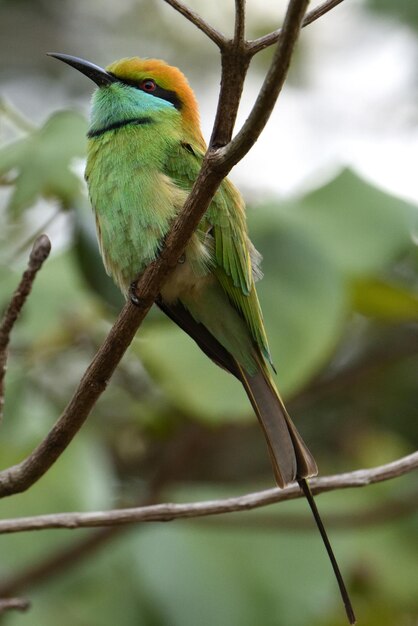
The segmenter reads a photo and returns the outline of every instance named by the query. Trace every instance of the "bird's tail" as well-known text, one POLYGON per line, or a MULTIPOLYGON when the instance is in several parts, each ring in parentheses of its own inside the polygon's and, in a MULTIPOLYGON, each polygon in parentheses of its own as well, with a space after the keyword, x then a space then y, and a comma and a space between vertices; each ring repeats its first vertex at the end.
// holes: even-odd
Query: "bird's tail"
POLYGON ((293 423, 276 388, 264 364, 260 360, 260 368, 253 377, 240 368, 240 377, 264 432, 271 458, 274 472, 278 484, 281 488, 293 481, 297 480, 307 500, 331 562, 345 607, 348 619, 350 624, 355 624, 355 616, 347 590, 325 529, 306 479, 319 473, 316 462, 293 423))
POLYGON ((254 349, 259 371, 251 377, 210 332, 205 326, 197 322, 189 312, 180 302, 167 304, 160 297, 156 303, 167 315, 192 337, 204 352, 218 365, 228 371, 242 382, 265 434, 277 483, 282 487, 293 481, 297 480, 310 505, 315 520, 331 561, 340 589, 350 623, 354 625, 355 619, 352 607, 340 572, 328 538, 306 479, 317 474, 318 470, 314 459, 301 437, 287 412, 274 383, 261 356, 254 349))
POLYGON ((255 375, 250 375, 240 368, 241 380, 264 432, 269 450, 275 476, 278 486, 283 487, 296 480, 308 478, 316 475, 318 470, 315 460, 298 432, 287 411, 276 387, 270 377, 264 364, 260 362, 260 367, 255 375))

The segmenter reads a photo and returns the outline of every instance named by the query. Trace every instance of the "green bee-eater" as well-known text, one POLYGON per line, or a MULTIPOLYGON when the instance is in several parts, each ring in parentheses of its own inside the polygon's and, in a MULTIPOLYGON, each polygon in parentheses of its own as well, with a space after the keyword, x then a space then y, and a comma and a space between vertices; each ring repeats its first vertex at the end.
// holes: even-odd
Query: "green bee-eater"
MULTIPOLYGON (((132 58, 120 60, 103 69, 84 60, 61 54, 52 54, 57 58, 76 68, 95 82, 98 88, 93 94, 89 132, 86 178, 96 221, 99 244, 106 269, 128 298, 133 280, 158 256, 173 220, 181 209, 201 166, 206 149, 200 126, 197 101, 184 75, 177 69, 160 60, 132 58)), ((282 487, 295 480, 299 481, 309 499, 310 494, 305 479, 317 474, 316 463, 289 416, 269 372, 272 363, 255 284, 261 276, 259 255, 249 239, 243 197, 229 180, 224 179, 178 263, 163 284, 157 305, 188 334, 211 359, 241 381, 264 431, 277 483, 282 487)))

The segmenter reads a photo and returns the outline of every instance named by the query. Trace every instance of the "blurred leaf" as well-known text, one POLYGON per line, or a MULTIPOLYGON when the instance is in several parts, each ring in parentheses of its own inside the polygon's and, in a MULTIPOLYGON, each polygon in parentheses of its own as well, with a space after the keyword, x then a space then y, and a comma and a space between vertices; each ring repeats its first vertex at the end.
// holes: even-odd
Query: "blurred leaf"
POLYGON ((394 322, 414 320, 418 319, 418 294, 412 292, 401 286, 393 284, 377 279, 365 279, 352 282, 352 291, 354 307, 364 315, 388 322, 394 322))
POLYGON ((347 313, 347 301, 343 279, 338 269, 331 265, 317 244, 292 224, 283 220, 281 216, 260 214, 257 218, 252 214, 249 222, 255 245, 263 254, 263 264, 264 278, 257 286, 263 308, 273 358, 278 372, 279 386, 286 393, 294 393, 305 384, 324 363, 333 351, 343 331, 347 313))
MULTIPOLYGON (((110 465, 104 453, 91 437, 85 435, 75 439, 65 452, 46 474, 26 492, 4 499, 1 504, 2 517, 9 518, 73 510, 86 510, 111 506, 112 498, 110 465)), ((48 532, 39 534, 36 541, 30 534, 0 537, 0 541, 2 557, 0 569, 15 567, 20 563, 27 563, 29 558, 41 557, 46 549, 61 544, 64 539, 63 534, 55 533, 54 537, 48 532)), ((6 441, 0 442, 0 454, 3 464, 19 461, 31 451, 28 447, 19 447, 19 442, 14 436, 13 443, 6 441)), ((38 443, 39 439, 33 442, 33 447, 38 443)))
POLYGON ((9 203, 9 209, 14 215, 18 215, 25 209, 34 204, 37 199, 41 196, 57 198, 66 208, 80 190, 80 182, 78 178, 69 168, 72 158, 85 154, 85 141, 86 123, 83 117, 75 112, 65 111, 53 114, 43 126, 26 137, 4 147, 0 151, 0 176, 17 171, 15 187, 9 203))
MULTIPOLYGON (((137 549, 133 550, 137 563, 138 574, 135 578, 142 590, 146 590, 165 617, 164 624, 190 626, 200 622, 199 615, 205 614, 205 623, 221 626, 252 626, 256 624, 271 625, 302 626, 308 624, 346 624, 344 611, 330 566, 319 537, 312 524, 312 531, 296 532, 264 527, 248 529, 245 522, 248 516, 255 524, 264 511, 254 511, 247 516, 238 514, 239 520, 229 519, 222 527, 222 516, 213 522, 206 520, 160 527, 153 527, 137 537, 137 549), (333 622, 327 620, 332 614, 338 618, 333 622)), ((404 537, 392 524, 341 533, 331 530, 332 542, 349 586, 358 569, 365 568, 370 577, 367 581, 373 600, 374 583, 379 579, 386 585, 385 593, 378 596, 380 600, 391 597, 390 580, 394 577, 393 563, 397 563, 396 592, 402 594, 401 609, 406 612, 416 604, 416 588, 414 584, 413 561, 406 543, 414 537, 413 520, 410 529, 403 523, 404 537)), ((327 503, 331 504, 333 510, 342 511, 347 505, 347 494, 333 494, 321 497, 322 511, 326 517, 327 503)), ((353 507, 359 504, 365 509, 377 502, 376 492, 350 494, 353 507)), ((269 509, 270 514, 285 512, 307 515, 306 503, 301 501, 269 509)), ((183 494, 182 500, 199 500, 209 496, 196 491, 191 496, 183 494)), ((356 609, 360 599, 356 593, 353 599, 356 609)), ((359 604, 359 624, 363 622, 359 604)), ((220 496, 211 492, 209 498, 220 496)))
MULTIPOLYGON (((344 380, 344 368, 390 332, 402 342, 402 324, 387 326, 355 316, 363 330, 350 332, 351 283, 362 292, 358 306, 378 319, 407 320, 415 305, 397 284, 381 287, 382 277, 393 276, 390 265, 411 246, 409 221, 412 207, 381 192, 348 172, 315 193, 287 205, 276 202, 251 214, 251 235, 264 256, 265 278, 258 286, 281 388, 292 393, 322 367, 349 326, 350 333, 327 372, 342 371, 342 384, 325 388, 325 393, 305 399, 306 422, 323 457, 322 470, 350 469, 412 449, 416 435, 417 358, 403 358, 397 363, 378 363, 378 368, 344 380)), ((21 593, 33 600, 30 614, 11 613, 3 618, 9 625, 80 626, 117 624, 121 626, 170 626, 206 623, 218 626, 326 626, 347 625, 327 558, 317 534, 271 529, 247 530, 242 516, 235 525, 224 529, 222 519, 190 522, 132 527, 118 541, 110 542, 75 566, 67 563, 61 576, 52 573, 42 588, 35 582, 21 593)), ((2 515, 27 515, 38 512, 112 506, 112 496, 147 491, 147 478, 167 465, 167 451, 179 456, 181 428, 172 443, 165 428, 164 446, 149 445, 158 432, 143 426, 146 419, 179 421, 177 407, 211 423, 248 416, 257 425, 248 401, 239 384, 213 364, 169 321, 156 323, 149 317, 86 425, 60 460, 32 491, 2 501, 2 515), (139 348, 166 395, 153 387, 148 392, 135 355, 139 348), (136 454, 150 459, 129 465, 136 454), (134 466, 148 469, 133 478, 134 466), (118 452, 125 457, 126 466, 118 461, 118 452)), ((42 272, 13 335, 6 384, 6 413, 0 440, 2 464, 18 462, 37 443, 70 396, 95 347, 109 326, 91 292, 111 303, 117 291, 102 269, 93 232, 75 213, 76 229, 65 236, 65 245, 75 243, 70 252, 50 258, 42 272)), ((5 3, 3 33, 5 91, 33 94, 28 111, 34 114, 45 104, 43 90, 53 87, 49 103, 91 93, 91 86, 63 68, 38 65, 36 52, 66 40, 69 24, 77 24, 77 36, 97 55, 99 41, 115 57, 140 44, 148 55, 174 59, 203 92, 204 114, 212 107, 216 52, 199 32, 161 3, 148 0, 107 3, 99 18, 95 2, 48 3, 43 0, 15 0, 5 3)), ((418 622, 416 583, 417 517, 413 516, 377 527, 339 530, 330 526, 331 538, 353 596, 360 623, 366 626, 410 626, 418 622)), ((30 141, 17 142, 0 151, 0 164, 6 171, 6 182, 18 177, 18 189, 11 208, 16 216, 41 195, 50 194, 72 208, 78 201, 79 182, 67 167, 73 155, 84 153, 84 139, 59 170, 57 158, 75 138, 70 130, 46 149, 40 130, 26 139, 39 143, 27 158, 30 141)), ((1 538, 1 576, 6 577, 15 566, 35 565, 64 542, 69 544, 90 531, 24 533, 1 538)), ((383 502, 394 488, 399 495, 406 480, 413 489, 413 475, 382 486, 322 495, 319 503, 326 519, 329 506, 341 513, 383 502)), ((243 480, 234 460, 252 454, 240 435, 246 429, 234 427, 226 440, 233 442, 230 453, 207 455, 198 445, 184 461, 192 480, 194 455, 199 455, 209 477, 214 457, 220 461, 219 477, 230 458, 229 480, 243 480)), ((1 222, 4 261, 15 258, 12 253, 34 230, 36 211, 43 211, 43 203, 15 223, 1 222)), ((374 6, 378 18, 395 17, 416 28, 418 4, 410 0, 366 0, 365 6, 374 6)), ((379 59, 403 38, 393 19, 378 30, 369 18, 366 28, 379 59)), ((222 30, 233 31, 233 5, 196 1, 196 9, 222 30)), ((298 62, 290 80, 304 80, 324 102, 329 96, 317 90, 319 75, 298 62)), ((1 271, 2 301, 15 285, 15 272, 1 271)), ((290 502, 268 511, 291 510, 307 515, 306 502, 290 502)), ((407 105, 393 134, 414 114, 413 105, 407 105)), ((417 263, 408 259, 409 275, 403 284, 414 284, 417 263)), ((273 11, 267 4, 254 2, 250 12, 273 11)), ((198 485, 191 495, 196 501, 209 494, 198 485)), ((272 22, 267 13, 259 18, 266 33, 272 22)), ((407 102, 414 84, 401 80, 407 102)), ((5 202, 13 190, 11 185, 0 190, 5 202)), ((255 62, 264 67, 273 49, 255 62)), ((214 487, 208 497, 217 497, 222 490, 214 487)), ((166 485, 167 496, 180 497, 166 485)), ((253 37, 252 20, 248 21, 248 33, 253 37)), ((62 244, 61 232, 53 248, 62 244)), ((298 55, 307 54, 303 43, 298 55)))
POLYGON ((316 241, 324 252, 328 254, 331 262, 337 265, 350 276, 372 275, 380 271, 412 245, 412 231, 417 219, 417 207, 381 191, 366 182, 349 170, 345 170, 330 183, 295 202, 287 204, 281 208, 300 228, 305 230, 312 239, 316 241))
POLYGON ((147 589, 154 605, 159 606, 164 622, 174 626, 194 626, 201 623, 201 616, 205 614, 205 623, 221 626, 252 626, 259 624, 274 626, 281 624, 288 626, 303 626, 315 612, 318 597, 329 603, 333 592, 331 575, 327 575, 327 563, 321 557, 319 545, 312 536, 273 535, 261 532, 249 532, 237 526, 228 530, 189 524, 185 526, 177 525, 163 530, 149 529, 145 536, 138 536, 138 548, 132 552, 137 555, 137 574, 136 579, 141 587, 147 589), (303 595, 299 592, 303 578, 303 595), (180 563, 182 576, 178 576, 180 563), (309 553, 309 559, 302 557, 309 553))
POLYGON ((385 14, 402 22, 411 28, 418 29, 418 4, 410 0, 398 0, 394 3, 393 0, 367 0, 366 6, 381 15, 385 15, 385 14))

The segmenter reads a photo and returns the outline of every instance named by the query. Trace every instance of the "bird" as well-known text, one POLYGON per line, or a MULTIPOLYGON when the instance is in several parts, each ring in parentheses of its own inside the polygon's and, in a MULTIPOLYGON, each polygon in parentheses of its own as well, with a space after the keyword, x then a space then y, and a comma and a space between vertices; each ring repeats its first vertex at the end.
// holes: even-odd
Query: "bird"
MULTIPOLYGON (((201 167, 207 147, 201 131, 197 99, 185 76, 178 68, 158 59, 131 57, 114 62, 104 69, 86 60, 68 54, 48 53, 89 77, 97 86, 92 96, 85 176, 96 223, 99 246, 105 268, 127 299, 135 300, 133 285, 146 267, 158 257, 173 222, 181 210, 201 167)), ((355 624, 355 618, 343 580, 308 483, 319 472, 315 460, 288 413, 273 379, 274 368, 255 283, 262 278, 261 256, 250 241, 243 197, 231 181, 226 177, 221 183, 203 217, 174 268, 165 279, 156 302, 160 309, 191 337, 209 358, 241 382, 262 428, 277 485, 282 488, 297 480, 309 503, 332 563, 350 622, 355 624)))

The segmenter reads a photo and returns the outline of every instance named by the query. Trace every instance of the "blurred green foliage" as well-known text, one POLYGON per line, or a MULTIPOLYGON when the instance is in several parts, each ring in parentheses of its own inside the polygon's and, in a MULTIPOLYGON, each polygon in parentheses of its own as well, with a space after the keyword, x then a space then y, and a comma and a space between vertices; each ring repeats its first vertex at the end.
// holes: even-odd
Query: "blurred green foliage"
MULTIPOLYGON (((252 239, 264 258, 264 277, 258 287, 281 390, 320 463, 321 473, 342 471, 386 462, 411 451, 417 444, 418 289, 417 249, 412 236, 417 224, 417 208, 380 190, 346 169, 323 186, 292 201, 270 200, 247 208, 252 239)), ((17 588, 17 595, 29 596, 34 604, 29 615, 11 613, 0 619, 13 626, 31 623, 44 626, 139 625, 294 626, 337 626, 346 623, 335 584, 319 538, 310 528, 298 532, 284 515, 308 516, 305 502, 290 502, 278 508, 216 521, 206 520, 125 529, 102 543, 102 548, 64 565, 17 588), (267 511, 277 522, 277 528, 266 523, 267 511)), ((153 497, 181 501, 221 497, 272 485, 271 469, 258 425, 240 385, 208 360, 185 335, 157 311, 152 311, 81 433, 48 474, 29 491, 0 502, 2 518, 61 511, 104 509, 143 501, 153 497)), ((46 201, 52 202, 65 234, 38 277, 31 296, 12 337, 6 384, 6 411, 0 439, 2 468, 23 459, 46 433, 67 402, 123 301, 104 271, 98 253, 91 214, 80 177, 74 171, 74 160, 84 154, 85 121, 78 113, 58 112, 33 131, 16 130, 15 136, 0 148, 1 215, 0 304, 3 309, 20 277, 30 241, 43 219, 46 201)), ((359 522, 339 531, 330 524, 330 533, 353 595, 361 623, 368 626, 413 626, 418 618, 416 590, 417 513, 396 519, 394 493, 401 503, 413 499, 414 479, 410 477, 358 491, 326 494, 320 498, 321 511, 345 516, 357 510, 359 522), (389 503, 377 521, 361 523, 363 512, 389 503)), ((79 541, 88 541, 89 533, 43 532, 1 537, 0 588, 18 571, 52 558, 79 541)))
MULTIPOLYGON (((410 450, 418 431, 408 422, 416 409, 416 378, 407 385, 402 363, 410 370, 417 362, 409 348, 418 338, 413 332, 406 348, 402 338, 418 315, 415 268, 416 252, 411 237, 416 208, 371 186, 352 172, 344 171, 323 187, 291 202, 272 202, 249 208, 250 229, 255 243, 263 253, 265 278, 258 284, 282 391, 296 403, 302 398, 301 428, 311 433, 315 451, 329 471, 382 462, 410 450), (379 427, 374 418, 393 395, 392 414, 379 427), (329 394, 315 396, 315 382, 328 379, 335 379, 329 394), (345 373, 365 366, 372 359, 358 383, 344 382, 345 373), (387 346, 388 362, 373 362, 373 354, 387 346), (403 395, 401 429, 395 416, 400 390, 403 395), (370 391, 386 380, 378 400, 370 391)), ((165 491, 173 499, 221 497, 237 488, 221 486, 226 481, 243 483, 239 490, 272 483, 266 454, 247 400, 239 384, 213 365, 179 329, 155 312, 148 319, 87 426, 51 471, 28 492, 2 502, 2 517, 70 510, 104 508, 146 497, 147 485, 162 465, 165 491)), ((343 618, 331 572, 318 538, 314 534, 263 530, 263 514, 259 511, 260 528, 221 524, 183 523, 169 529, 152 528, 131 530, 98 554, 33 594, 32 621, 47 624, 99 624, 196 624, 203 609, 212 624, 254 625, 263 613, 263 625, 342 624, 343 618)), ((42 269, 22 319, 14 331, 7 382, 6 411, 0 446, 3 467, 19 461, 32 449, 57 417, 108 327, 120 300, 103 271, 79 179, 68 168, 71 155, 78 155, 82 141, 78 135, 84 124, 77 115, 58 113, 42 127, 48 129, 46 141, 41 128, 0 150, 3 176, 12 178, 13 169, 23 173, 13 180, 9 203, 13 210, 3 219, 26 232, 28 226, 17 218, 39 196, 54 196, 62 210, 72 207, 72 237, 66 251, 57 251, 42 269), (24 176, 28 155, 36 149, 39 175, 36 186, 31 172, 24 176), (63 134, 74 138, 58 156, 63 134)), ((406 624, 417 609, 409 546, 416 541, 412 523, 407 520, 360 534, 353 529, 332 538, 351 584, 359 610, 368 615, 366 624, 406 624), (394 560, 410 582, 398 588, 391 573, 394 560)), ((32 534, 2 539, 1 577, 6 580, 11 570, 42 560, 70 543, 66 536, 44 531, 34 542, 32 534)), ((391 485, 349 495, 329 494, 321 504, 322 510, 374 506, 389 496, 391 485)), ((20 272, 21 263, 3 270, 1 298, 4 307, 20 272)), ((23 625, 26 616, 9 614, 7 623, 23 625)), ((286 506, 305 515, 302 502, 286 506)), ((413 481, 404 478, 403 489, 407 495, 413 481)))
POLYGON ((418 4, 409 0, 397 0, 395 4, 392 0, 367 0, 367 5, 380 16, 389 16, 390 18, 394 18, 402 22, 411 28, 418 29, 418 4))
POLYGON ((64 208, 68 207, 80 187, 80 182, 68 166, 72 159, 85 153, 85 140, 86 124, 85 120, 75 113, 63 111, 52 115, 43 126, 27 136, 4 147, 1 152, 0 165, 0 177, 4 177, 10 172, 18 172, 12 182, 14 189, 8 205, 9 210, 16 216, 29 207, 40 197, 59 199, 64 208))

